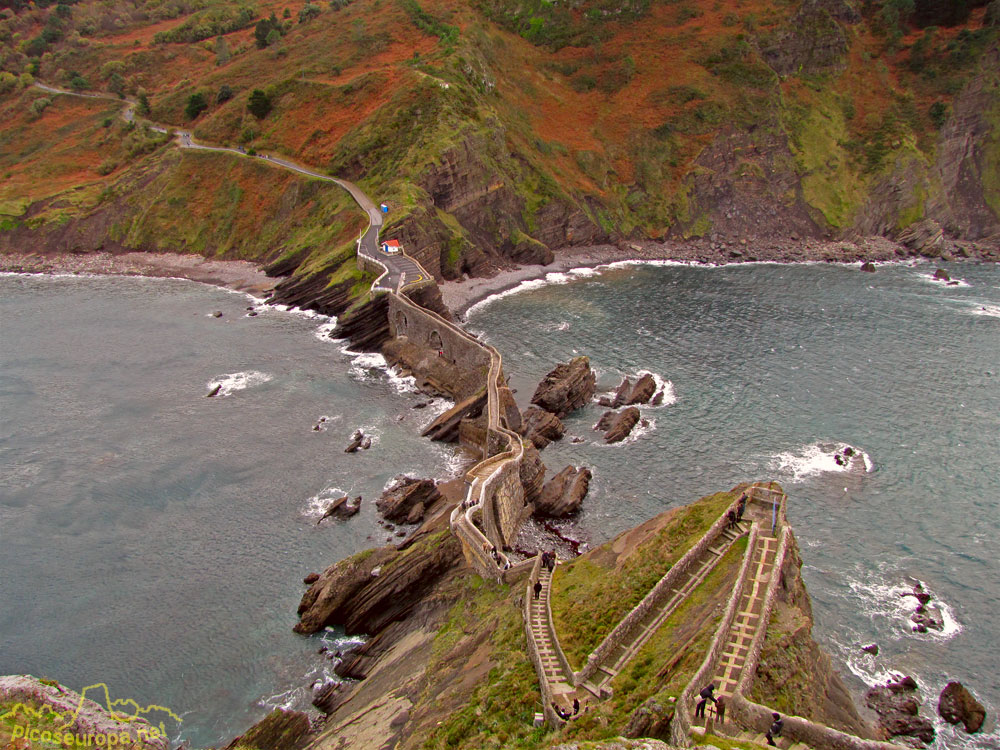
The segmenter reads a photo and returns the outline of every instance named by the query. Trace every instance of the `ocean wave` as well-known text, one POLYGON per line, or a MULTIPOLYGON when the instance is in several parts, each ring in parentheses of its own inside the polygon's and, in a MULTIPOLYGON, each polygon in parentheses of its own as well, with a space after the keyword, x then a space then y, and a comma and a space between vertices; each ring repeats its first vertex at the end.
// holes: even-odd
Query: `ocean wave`
POLYGON ((315 329, 314 336, 318 339, 324 342, 328 342, 333 340, 330 335, 337 326, 337 319, 332 317, 315 329))
POLYGON ((891 622, 898 638, 904 636, 939 641, 949 640, 962 631, 963 627, 955 615, 954 608, 940 597, 926 582, 917 580, 908 584, 902 574, 887 574, 883 570, 876 573, 844 577, 851 592, 851 601, 856 602, 858 609, 875 622, 891 622), (942 630, 928 629, 926 633, 914 633, 911 618, 920 605, 916 597, 909 595, 913 590, 915 582, 931 597, 927 607, 939 611, 943 624, 942 630))
POLYGON ((262 384, 272 380, 274 376, 258 371, 246 371, 222 375, 208 382, 206 386, 210 392, 219 386, 217 397, 223 397, 228 396, 235 392, 262 384))
POLYGON ((545 324, 541 326, 541 329, 548 332, 563 331, 569 330, 571 324, 567 321, 559 321, 545 324))
POLYGON ((838 473, 855 472, 863 468, 865 474, 874 471, 874 463, 868 454, 858 447, 842 442, 816 442, 795 451, 784 452, 771 457, 769 464, 772 469, 792 476, 793 481, 801 481, 809 477, 824 473, 838 473), (855 454, 842 464, 837 462, 837 456, 842 454, 846 448, 851 448, 855 454))

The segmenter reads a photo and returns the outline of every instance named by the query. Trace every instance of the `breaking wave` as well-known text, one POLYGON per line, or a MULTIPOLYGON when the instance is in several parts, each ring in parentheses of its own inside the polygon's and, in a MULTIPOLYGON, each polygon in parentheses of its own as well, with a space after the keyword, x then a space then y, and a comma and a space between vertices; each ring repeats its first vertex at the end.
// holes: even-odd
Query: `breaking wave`
POLYGON ((806 446, 798 450, 780 453, 770 459, 770 467, 774 470, 791 476, 794 481, 801 481, 809 477, 824 473, 864 472, 869 473, 874 471, 875 466, 869 455, 858 447, 842 442, 817 442, 806 446), (849 447, 855 455, 842 459, 844 463, 838 463, 837 456, 842 456, 849 447))
POLYGON ((216 396, 221 397, 228 396, 237 391, 242 390, 262 384, 272 380, 274 376, 258 371, 247 371, 223 375, 208 382, 206 386, 210 393, 217 385, 220 389, 216 396))

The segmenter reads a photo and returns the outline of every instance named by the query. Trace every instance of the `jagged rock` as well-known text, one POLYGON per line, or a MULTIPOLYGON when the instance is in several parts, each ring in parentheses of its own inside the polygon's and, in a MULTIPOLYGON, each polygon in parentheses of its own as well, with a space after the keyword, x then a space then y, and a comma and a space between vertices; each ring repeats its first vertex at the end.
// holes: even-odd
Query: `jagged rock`
POLYGON ((339 707, 347 697, 350 692, 351 687, 348 683, 331 681, 324 684, 314 691, 312 702, 314 706, 325 714, 329 715, 339 707))
POLYGON ((585 355, 575 358, 568 363, 561 363, 548 373, 537 388, 530 402, 562 418, 590 401, 596 389, 596 377, 590 367, 589 360, 585 355))
POLYGON ((520 468, 520 478, 524 491, 526 503, 532 503, 538 498, 544 485, 544 479, 546 468, 540 457, 539 452, 531 442, 525 444, 523 457, 520 468))
MULTIPOLYGON (((415 524, 422 520, 426 507, 424 502, 416 502, 410 509, 406 517, 406 524, 415 524)), ((397 536, 405 535, 405 531, 401 533, 397 533, 397 536)))
POLYGON ((651 374, 647 373, 640 377, 634 386, 630 391, 624 403, 627 405, 642 404, 647 404, 656 392, 657 385, 655 380, 651 374))
POLYGON ((320 577, 318 573, 312 572, 303 578, 303 584, 310 585, 316 582, 320 577))
POLYGON ((565 427, 561 420, 549 411, 535 407, 530 407, 522 414, 522 427, 521 434, 528 438, 539 449, 545 448, 550 442, 561 439, 565 431, 565 427))
POLYGON ((384 492, 376 502, 377 509, 386 519, 399 523, 417 523, 423 516, 424 510, 442 497, 433 480, 427 479, 418 479, 402 476, 396 478, 392 486, 384 492))
POLYGON ((361 446, 363 442, 363 436, 359 436, 352 439, 352 441, 346 449, 345 447, 345 453, 353 453, 357 451, 361 446))
POLYGON ((433 440, 444 442, 454 442, 458 440, 460 425, 463 419, 478 417, 482 412, 487 400, 487 394, 485 388, 479 392, 462 401, 458 402, 455 406, 443 413, 421 432, 422 436, 429 437, 433 440))
POLYGON ((944 622, 943 615, 939 610, 932 608, 927 608, 921 605, 916 612, 912 615, 910 619, 913 624, 913 630, 916 632, 925 633, 929 630, 943 631, 944 627, 944 622))
POLYGON ((774 71, 783 76, 795 73, 816 73, 831 69, 839 69, 845 66, 848 47, 848 37, 839 22, 856 23, 861 18, 846 0, 805 0, 786 26, 763 38, 761 44, 761 53, 764 59, 774 71))
MULTIPOLYGON (((456 536, 445 532, 435 544, 415 544, 403 550, 383 547, 347 559, 327 569, 305 594, 299 606, 300 621, 294 628, 295 632, 306 634, 317 632, 327 626, 342 625, 347 635, 362 633, 377 633, 406 616, 423 598, 426 592, 434 586, 442 575, 462 561, 462 547, 456 536), (404 554, 406 564, 391 564, 404 554)), ((446 517, 442 522, 446 531, 448 523, 446 517)))
POLYGON ((925 743, 932 742, 936 734, 933 725, 927 718, 919 716, 920 701, 915 680, 911 677, 906 677, 883 686, 877 686, 870 689, 865 696, 866 705, 879 716, 879 724, 888 737, 913 737, 925 743))
POLYGON ((616 389, 615 393, 611 400, 610 406, 616 409, 625 404, 628 396, 632 389, 631 381, 626 375, 616 389))
POLYGON ((879 652, 879 648, 877 644, 870 644, 861 648, 862 651, 869 654, 877 656, 879 652))
POLYGON ((300 622, 293 627, 297 633, 308 634, 320 631, 328 624, 336 624, 343 621, 354 596, 374 578, 372 572, 393 557, 396 551, 391 548, 382 547, 367 555, 355 555, 327 568, 304 594, 298 608, 300 622))
MULTIPOLYGON (((338 318, 337 325, 330 337, 348 339, 351 351, 377 352, 390 337, 388 295, 382 294, 374 297, 368 302, 338 318)), ((327 313, 322 309, 318 309, 325 314, 340 315, 343 310, 327 313)), ((344 295, 349 300, 349 289, 352 282, 343 282, 349 286, 344 295)), ((283 299, 276 298, 274 302, 281 302, 285 304, 293 304, 283 299)), ((322 279, 325 286, 327 278, 322 279)), ((319 302, 321 307, 326 307, 319 302)))
POLYGON ((649 402, 651 406, 658 406, 662 404, 664 399, 664 391, 660 389, 649 402))
POLYGON ((535 514, 540 516, 563 517, 572 514, 578 510, 589 489, 589 483, 592 477, 591 470, 584 468, 576 468, 571 465, 566 467, 545 484, 539 497, 535 502, 535 514))
POLYGON ((238 747, 258 748, 256 750, 299 750, 310 742, 311 728, 308 716, 301 711, 290 711, 278 708, 245 733, 226 746, 226 750, 234 750, 238 747))
MULTIPOLYGON (((622 441, 629 436, 635 426, 640 420, 640 413, 637 407, 630 406, 615 415, 610 421, 610 426, 607 427, 604 438, 607 443, 614 443, 622 441)), ((602 422, 606 420, 602 416, 602 422)))
POLYGON ((365 435, 362 439, 360 446, 361 450, 367 450, 371 447, 372 443, 371 436, 365 435))
POLYGON ((209 398, 215 397, 221 391, 222 385, 218 384, 218 385, 214 386, 210 392, 206 394, 206 397, 209 398))
POLYGON ((933 219, 925 219, 911 225, 898 234, 897 241, 917 253, 929 256, 939 256, 945 246, 942 227, 933 219))
POLYGON ((864 272, 872 273, 876 272, 876 267, 874 263, 870 261, 865 261, 867 262, 862 263, 860 270, 864 272))
POLYGON ((962 723, 966 731, 970 733, 976 733, 981 729, 985 719, 985 709, 960 682, 950 681, 941 692, 938 703, 938 714, 946 721, 952 724, 962 723))
POLYGON ((215 311, 211 313, 212 317, 217 318, 221 318, 224 314, 220 311, 215 311))
POLYGON ((613 423, 617 415, 617 411, 610 409, 603 414, 595 425, 593 429, 602 432, 607 431, 613 423))
POLYGON ((623 731, 624 736, 628 738, 667 737, 669 726, 673 716, 673 708, 666 709, 660 700, 649 698, 632 713, 623 731))
POLYGON ((937 280, 951 281, 951 277, 947 270, 939 268, 934 271, 933 278, 937 280))

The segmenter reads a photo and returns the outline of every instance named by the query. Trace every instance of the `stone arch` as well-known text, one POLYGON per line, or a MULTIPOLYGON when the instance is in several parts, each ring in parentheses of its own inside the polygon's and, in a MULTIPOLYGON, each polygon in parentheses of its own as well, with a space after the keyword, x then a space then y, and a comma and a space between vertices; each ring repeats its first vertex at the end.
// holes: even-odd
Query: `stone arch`
POLYGON ((432 330, 429 336, 428 341, 430 348, 431 348, 437 351, 444 351, 444 346, 442 338, 440 334, 437 330, 432 330))
POLYGON ((406 335, 408 327, 408 322, 405 313, 401 310, 397 310, 395 314, 395 333, 397 337, 406 335))

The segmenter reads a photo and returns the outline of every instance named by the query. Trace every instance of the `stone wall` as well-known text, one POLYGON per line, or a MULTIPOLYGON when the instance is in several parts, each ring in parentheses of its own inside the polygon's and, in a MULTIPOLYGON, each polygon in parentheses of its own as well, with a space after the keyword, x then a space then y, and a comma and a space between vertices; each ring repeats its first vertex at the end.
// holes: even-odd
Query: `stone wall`
POLYGON ((551 687, 546 679, 539 648, 531 628, 531 604, 533 597, 533 587, 539 576, 541 568, 541 555, 536 555, 527 583, 524 596, 523 612, 526 634, 528 654, 535 668, 539 683, 542 702, 543 714, 548 724, 552 727, 557 728, 565 723, 556 713, 553 708, 554 698, 551 687))
POLYGON ((400 295, 395 294, 390 297, 389 310, 389 323, 391 336, 398 338, 404 336, 414 343, 435 350, 442 350, 444 358, 467 369, 481 369, 485 379, 489 369, 491 360, 490 351, 473 337, 438 315, 419 306, 400 295))

